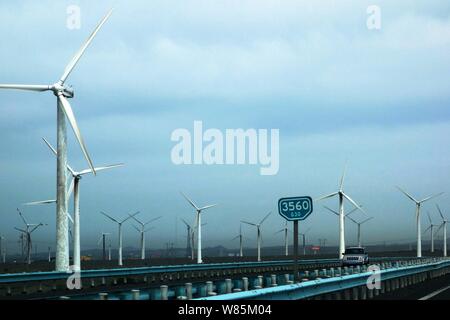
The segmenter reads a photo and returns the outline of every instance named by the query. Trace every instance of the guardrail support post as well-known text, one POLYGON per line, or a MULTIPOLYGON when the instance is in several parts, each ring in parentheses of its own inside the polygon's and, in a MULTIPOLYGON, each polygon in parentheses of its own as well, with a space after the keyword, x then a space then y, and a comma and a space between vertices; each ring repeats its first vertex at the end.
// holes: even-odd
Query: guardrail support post
POLYGON ((161 300, 168 300, 168 286, 166 285, 161 285, 160 288, 161 296, 161 300))
POLYGON ((257 286, 260 288, 263 288, 263 276, 258 276, 258 279, 257 284, 258 282, 257 286))
POLYGON ((360 292, 360 299, 362 300, 366 300, 367 298, 367 286, 364 285, 359 288, 360 292))
POLYGON ((274 273, 272 276, 271 274, 271 285, 272 287, 277 286, 277 277, 274 273))
POLYGON ((372 299, 374 296, 374 291, 373 293, 374 289, 368 289, 367 292, 368 292, 367 296, 368 294, 368 299, 372 299))
POLYGON ((99 296, 99 300, 108 300, 108 293, 100 293, 98 294, 99 296))
POLYGON ((192 298, 192 283, 185 283, 186 296, 188 300, 191 300, 192 298))
POLYGON ((345 291, 344 289, 344 300, 350 300, 350 296, 351 294, 350 289, 346 289, 345 291))
POLYGON ((358 288, 357 287, 353 287, 355 288, 352 288, 352 299, 354 300, 358 300, 359 298, 358 292, 358 288))
POLYGON ((225 281, 226 289, 226 293, 231 293, 232 291, 232 280, 230 279, 226 279, 225 281))
POLYGON ((140 300, 140 290, 132 290, 131 292, 132 296, 132 300, 140 300))
POLYGON ((248 283, 249 285, 248 280, 248 278, 247 277, 243 277, 242 279, 243 283, 243 291, 248 291, 249 287, 248 289, 248 283))
POLYGON ((211 294, 209 293, 214 293, 213 290, 213 282, 211 281, 207 281, 206 284, 206 293, 208 297, 211 294))

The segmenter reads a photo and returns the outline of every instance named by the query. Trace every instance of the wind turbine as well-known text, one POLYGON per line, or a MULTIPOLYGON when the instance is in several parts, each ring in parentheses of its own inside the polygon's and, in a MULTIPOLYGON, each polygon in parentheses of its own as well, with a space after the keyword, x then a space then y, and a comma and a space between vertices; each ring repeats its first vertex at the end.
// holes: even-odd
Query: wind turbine
POLYGON ((183 219, 181 219, 186 226, 187 228, 187 237, 186 252, 186 256, 189 257, 190 256, 193 261, 194 257, 194 231, 191 225, 183 219))
MULTIPOLYGON (((361 225, 366 222, 374 218, 372 217, 368 218, 365 220, 361 222, 358 222, 350 217, 351 214, 357 210, 359 209, 357 208, 352 209, 349 213, 345 215, 345 219, 346 218, 350 220, 358 226, 357 236, 358 242, 358 246, 360 247, 362 246, 361 237, 361 225)), ((339 213, 333 210, 326 206, 323 207, 328 210, 334 214, 338 216, 339 216, 339 213)))
POLYGON ((40 227, 45 225, 41 223, 37 224, 29 224, 24 217, 19 209, 17 209, 18 213, 25 225, 25 229, 22 229, 15 227, 15 229, 23 234, 26 240, 27 261, 28 264, 31 264, 31 255, 32 245, 31 234, 39 228, 40 227))
POLYGON ((111 234, 109 233, 103 233, 102 231, 102 233, 97 244, 99 245, 101 241, 102 243, 102 257, 103 261, 106 261, 106 237, 111 234))
POLYGON ((243 223, 254 226, 257 228, 257 261, 260 262, 261 260, 261 229, 260 229, 263 222, 269 217, 272 212, 270 212, 257 224, 250 222, 244 221, 240 221, 243 223))
POLYGON ((431 253, 434 253, 434 227, 438 227, 440 225, 437 225, 433 224, 431 217, 429 212, 427 212, 427 216, 430 223, 429 227, 422 233, 426 233, 429 229, 430 230, 431 238, 431 253))
POLYGON ((421 200, 417 200, 405 191, 399 187, 397 187, 402 193, 415 203, 416 207, 416 211, 417 239, 417 257, 422 257, 421 238, 421 232, 420 213, 421 204, 431 199, 441 195, 443 194, 443 192, 438 194, 433 195, 425 198, 421 200))
POLYGON ((217 206, 217 204, 212 205, 208 205, 200 208, 190 199, 183 193, 181 193, 186 200, 193 206, 196 211, 196 220, 197 240, 197 263, 199 264, 203 263, 202 257, 201 234, 201 215, 202 211, 213 207, 217 206))
POLYGON ((333 197, 338 195, 339 203, 339 259, 343 259, 343 254, 345 250, 345 224, 344 203, 344 199, 348 200, 351 203, 358 209, 364 212, 362 208, 343 191, 343 186, 346 172, 346 168, 345 166, 343 174, 340 181, 339 190, 336 192, 326 195, 315 200, 317 201, 333 197))
POLYGON ((275 234, 276 234, 280 233, 284 231, 285 252, 285 256, 288 256, 288 234, 289 228, 288 230, 287 220, 284 228, 274 233, 275 234))
POLYGON ((104 212, 101 212, 101 213, 112 221, 118 224, 119 241, 118 256, 118 265, 121 266, 123 265, 122 256, 122 227, 123 223, 130 219, 139 213, 140 212, 137 212, 120 221, 117 220, 110 216, 104 212))
POLYGON ((161 218, 161 216, 152 219, 146 222, 141 221, 134 217, 134 216, 130 216, 140 225, 141 228, 140 229, 136 228, 139 233, 140 233, 141 239, 140 238, 141 246, 141 260, 145 260, 145 233, 151 230, 153 228, 147 229, 145 229, 146 226, 152 222, 153 222, 161 218))
POLYGON ((360 222, 358 222, 350 217, 346 217, 349 219, 354 223, 356 224, 358 229, 357 230, 358 247, 362 247, 361 232, 361 225, 373 219, 373 217, 370 217, 360 222))
MULTIPOLYGON (((72 176, 72 180, 67 194, 67 201, 70 196, 73 190, 74 196, 74 215, 73 220, 69 219, 73 222, 73 228, 74 232, 73 237, 73 253, 74 257, 73 261, 74 267, 74 271, 78 271, 81 269, 80 250, 80 198, 79 185, 80 181, 84 175, 107 170, 115 168, 124 166, 124 164, 118 164, 110 165, 102 167, 97 167, 93 169, 87 169, 77 172, 67 163, 67 169, 72 176)), ((55 203, 58 201, 56 200, 48 200, 44 201, 33 202, 25 205, 37 205, 55 203)), ((42 138, 45 143, 54 155, 57 157, 58 154, 54 147, 44 138, 42 138)))
POLYGON ((243 239, 242 228, 242 224, 240 224, 239 232, 239 236, 238 234, 235 238, 232 239, 233 242, 235 239, 239 239, 240 247, 239 256, 242 257, 243 257, 243 239))
POLYGON ((445 218, 439 206, 436 203, 436 206, 442 219, 442 223, 436 232, 437 234, 443 227, 443 256, 446 257, 447 257, 447 226, 448 220, 446 219, 445 218))
POLYGON ((301 233, 299 231, 299 235, 302 236, 303 252, 304 257, 306 254, 306 235, 311 229, 312 228, 308 228, 305 232, 301 233))
POLYGON ((1 84, 0 89, 10 89, 32 91, 37 92, 52 91, 57 98, 57 146, 58 150, 57 167, 57 187, 56 234, 56 271, 69 271, 68 242, 67 229, 68 223, 66 213, 67 212, 66 205, 66 185, 67 187, 65 170, 67 161, 67 145, 66 116, 72 128, 83 153, 90 167, 95 175, 95 170, 81 134, 71 106, 68 100, 74 97, 74 90, 70 87, 66 85, 66 81, 100 29, 112 14, 112 9, 101 21, 86 41, 68 64, 59 80, 55 83, 50 85, 31 85, 1 84))

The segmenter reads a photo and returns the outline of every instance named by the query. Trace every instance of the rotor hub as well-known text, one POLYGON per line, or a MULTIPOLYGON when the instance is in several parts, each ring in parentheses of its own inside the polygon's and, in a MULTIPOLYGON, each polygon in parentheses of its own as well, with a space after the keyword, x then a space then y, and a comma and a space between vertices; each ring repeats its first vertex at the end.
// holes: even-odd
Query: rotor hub
POLYGON ((53 92, 55 96, 63 95, 64 97, 69 98, 73 98, 74 96, 74 91, 72 87, 66 86, 64 85, 59 82, 52 85, 51 89, 53 92))

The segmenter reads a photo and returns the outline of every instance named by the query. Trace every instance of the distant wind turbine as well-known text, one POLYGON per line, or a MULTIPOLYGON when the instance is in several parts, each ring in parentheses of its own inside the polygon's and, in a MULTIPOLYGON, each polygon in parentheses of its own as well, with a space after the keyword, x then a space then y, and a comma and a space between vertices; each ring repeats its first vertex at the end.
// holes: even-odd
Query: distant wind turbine
POLYGON ((345 250, 345 224, 344 203, 344 199, 348 200, 351 203, 357 208, 363 212, 365 211, 353 200, 343 191, 343 187, 346 171, 346 166, 340 181, 339 191, 326 195, 315 200, 317 201, 333 197, 338 195, 339 203, 339 259, 343 259, 343 254, 345 250))
POLYGON ((203 263, 202 256, 202 250, 201 239, 202 241, 201 234, 201 215, 204 210, 217 206, 217 204, 205 206, 203 207, 199 207, 190 199, 183 193, 181 193, 186 200, 193 206, 196 211, 196 221, 197 241, 197 263, 199 264, 203 263))
POLYGON ((301 233, 299 231, 299 235, 302 236, 303 253, 304 257, 306 254, 306 235, 311 229, 312 228, 308 228, 305 232, 301 233))
POLYGON ((86 41, 72 59, 66 67, 61 77, 56 83, 49 85, 31 85, 1 84, 0 89, 7 89, 31 91, 37 92, 52 91, 57 98, 57 146, 58 150, 57 163, 57 196, 56 221, 56 271, 69 271, 68 229, 66 191, 67 183, 66 171, 67 155, 67 144, 66 119, 68 119, 83 153, 93 173, 95 174, 94 166, 90 157, 83 139, 71 106, 68 99, 74 98, 74 92, 72 88, 66 85, 66 81, 100 29, 112 14, 112 9, 101 21, 86 41))
POLYGON ((244 221, 240 221, 243 223, 254 226, 257 228, 257 261, 260 262, 261 260, 261 226, 264 221, 270 216, 272 212, 269 212, 260 222, 256 224, 251 222, 244 221))
POLYGON ((423 232, 424 234, 428 231, 430 230, 431 242, 431 253, 434 253, 434 227, 438 227, 440 225, 437 225, 433 224, 431 217, 429 212, 427 212, 427 216, 430 224, 428 228, 423 232))
POLYGON ((141 256, 141 260, 145 260, 145 233, 151 230, 153 228, 147 229, 145 228, 147 225, 161 218, 161 216, 154 218, 146 222, 139 220, 136 217, 132 216, 131 216, 140 226, 141 228, 136 230, 140 233, 140 238, 141 256))
MULTIPOLYGON (((98 172, 124 166, 125 165, 121 163, 102 167, 98 167, 93 169, 87 169, 77 172, 67 163, 67 168, 72 176, 72 180, 69 187, 67 199, 69 199, 73 190, 74 196, 74 215, 73 219, 68 215, 70 219, 73 223, 73 228, 74 232, 73 237, 73 260, 74 270, 78 272, 81 268, 80 239, 80 200, 79 183, 83 176, 94 172, 98 172)), ((24 204, 27 205, 38 205, 45 204, 56 203, 56 200, 48 200, 44 201, 41 201, 24 204)), ((53 146, 44 138, 42 138, 45 143, 54 155, 57 156, 57 152, 53 146)))
POLYGON ((443 230, 443 256, 446 257, 447 257, 447 225, 448 221, 444 216, 439 206, 437 204, 436 206, 440 215, 442 219, 442 223, 436 232, 437 234, 442 228, 443 230))
POLYGON ((102 243, 102 257, 103 261, 106 261, 106 237, 111 234, 109 233, 102 233, 97 244, 100 245, 98 244, 102 243))
POLYGON ((417 238, 417 257, 422 257, 421 236, 421 228, 420 215, 420 211, 422 203, 439 196, 443 194, 443 192, 438 194, 433 195, 425 198, 421 200, 417 200, 405 191, 399 187, 397 187, 403 194, 415 203, 416 207, 416 218, 417 238))
POLYGON ((284 232, 284 238, 285 252, 285 256, 288 256, 288 231, 289 231, 288 227, 288 223, 286 220, 284 228, 274 233, 277 234, 283 232, 284 232))
POLYGON ((139 212, 133 213, 135 214, 130 215, 122 220, 117 220, 106 213, 105 212, 101 212, 103 215, 112 221, 118 224, 119 247, 118 250, 118 265, 121 266, 123 265, 122 256, 122 245, 123 241, 122 232, 122 226, 126 221, 130 219, 134 216, 138 214, 139 214, 139 212))
POLYGON ((243 239, 242 228, 242 224, 240 224, 239 233, 239 235, 238 235, 234 238, 231 240, 233 241, 237 239, 239 239, 240 246, 239 255, 241 257, 243 257, 243 239))
POLYGON ((15 227, 15 229, 23 234, 26 240, 27 261, 28 264, 31 264, 31 255, 32 245, 31 234, 35 231, 40 227, 45 225, 43 223, 35 224, 29 224, 24 217, 19 209, 17 209, 19 215, 24 223, 26 229, 22 229, 15 227))
POLYGON ((186 256, 188 259, 190 256, 193 261, 194 257, 194 231, 191 225, 183 219, 181 219, 186 226, 187 228, 187 235, 186 252, 186 256))

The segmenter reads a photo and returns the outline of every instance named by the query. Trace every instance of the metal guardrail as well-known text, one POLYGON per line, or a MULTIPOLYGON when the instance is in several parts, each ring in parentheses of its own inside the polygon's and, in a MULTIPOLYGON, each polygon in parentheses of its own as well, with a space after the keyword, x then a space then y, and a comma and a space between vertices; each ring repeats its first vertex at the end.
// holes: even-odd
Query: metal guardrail
POLYGON ((380 281, 384 281, 407 276, 412 276, 421 273, 438 270, 443 268, 450 267, 450 259, 441 261, 402 267, 397 267, 381 270, 377 273, 371 272, 367 272, 330 278, 313 280, 300 283, 247 291, 220 295, 218 296, 205 297, 197 300, 297 300, 331 293, 348 289, 367 285, 367 281, 369 277, 379 273, 381 277, 380 281))
MULTIPOLYGON (((101 269, 95 270, 82 270, 80 273, 81 278, 119 277, 123 276, 144 275, 184 272, 191 272, 248 268, 276 267, 281 266, 289 266, 293 264, 293 260, 281 260, 277 261, 247 262, 232 263, 204 264, 161 266, 134 268, 101 269)), ((73 273, 69 272, 35 272, 33 273, 5 274, 0 274, 0 284, 40 281, 59 280, 63 280, 73 273)), ((313 260, 299 260, 300 265, 328 265, 341 263, 339 259, 317 259, 313 260)), ((399 257, 382 257, 378 258, 373 258, 372 261, 396 261, 407 258, 399 257)))

